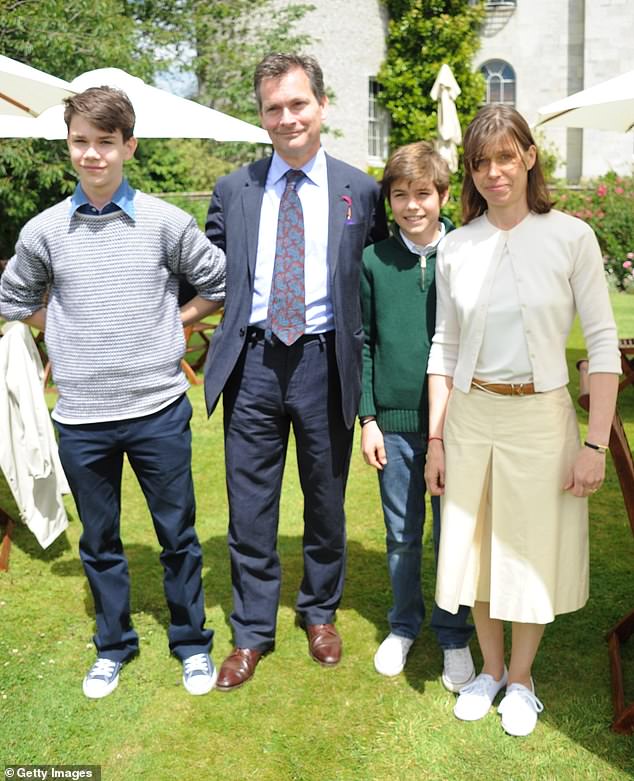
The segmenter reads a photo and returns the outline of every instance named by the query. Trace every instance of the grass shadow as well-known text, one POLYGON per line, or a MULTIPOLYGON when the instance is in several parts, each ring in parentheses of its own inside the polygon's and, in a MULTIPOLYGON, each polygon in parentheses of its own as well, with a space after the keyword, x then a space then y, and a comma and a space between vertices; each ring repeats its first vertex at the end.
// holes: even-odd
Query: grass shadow
MULTIPOLYGON (((616 560, 614 552, 620 530, 597 529, 592 550, 591 599, 587 607, 572 614, 561 616, 547 629, 535 667, 536 690, 546 706, 540 720, 613 767, 626 773, 632 770, 631 758, 625 748, 628 737, 610 735, 611 707, 609 692, 608 659, 602 635, 629 607, 631 596, 631 571, 623 557, 616 560)), ((348 546, 348 572, 340 616, 348 665, 367 665, 367 678, 374 676, 369 655, 388 629, 386 615, 391 599, 384 552, 352 538, 348 546), (375 636, 369 641, 367 636, 368 624, 375 636), (360 661, 359 649, 362 645, 365 656, 360 661)), ((167 632, 169 616, 163 593, 158 545, 133 542, 125 546, 131 573, 133 618, 138 629, 143 623, 140 613, 149 615, 167 632)), ((204 561, 203 578, 207 610, 216 612, 216 641, 230 638, 228 619, 232 608, 229 561, 225 534, 214 534, 202 541, 204 561), (217 625, 219 608, 228 627, 225 632, 217 625)), ((442 656, 431 633, 425 628, 412 650, 403 676, 409 687, 418 695, 425 693, 427 682, 437 679, 442 667, 442 656)), ((301 535, 286 534, 279 537, 278 544, 282 565, 281 607, 294 610, 297 591, 303 572, 301 535)), ((285 670, 289 659, 305 641, 297 634, 284 640, 269 662, 270 667, 285 670)), ((50 563, 51 574, 69 576, 82 574, 78 557, 50 563)), ((432 593, 434 575, 432 546, 426 542, 423 575, 425 595, 432 593)), ((384 696, 400 696, 403 678, 390 683, 376 675, 376 681, 370 680, 369 687, 384 691, 384 696)), ((85 611, 92 621, 93 609, 88 587, 85 583, 85 611)), ((473 641, 474 658, 479 661, 478 645, 473 641)), ((286 615, 284 632, 292 631, 286 615)), ((493 721, 497 716, 493 713, 488 718, 493 721)), ((631 667, 631 655, 626 675, 631 667)))
MULTIPOLYGON (((378 627, 385 622, 386 608, 382 601, 368 596, 367 591, 368 578, 372 581, 379 578, 385 567, 384 556, 351 539, 348 543, 348 560, 346 584, 341 609, 353 610, 378 627)), ((219 605, 225 614, 228 627, 232 606, 231 581, 228 547, 225 534, 211 537, 203 541, 203 554, 205 565, 204 586, 208 606, 219 605)), ((296 597, 303 575, 303 550, 302 537, 298 535, 279 535, 278 540, 278 551, 280 556, 282 571, 280 605, 295 610, 296 597)))

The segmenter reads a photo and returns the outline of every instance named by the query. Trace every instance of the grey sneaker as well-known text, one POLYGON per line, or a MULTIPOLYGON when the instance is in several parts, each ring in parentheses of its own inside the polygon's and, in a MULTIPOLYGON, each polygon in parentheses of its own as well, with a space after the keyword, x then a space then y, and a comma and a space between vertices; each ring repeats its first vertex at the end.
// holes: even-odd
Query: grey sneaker
POLYGON ((475 670, 470 650, 468 646, 462 648, 444 649, 444 666, 442 676, 442 682, 445 688, 451 692, 458 693, 465 686, 472 682, 475 678, 475 670))
POLYGON ((205 653, 199 653, 188 657, 183 660, 183 685, 188 692, 193 695, 203 695, 209 692, 215 685, 217 677, 217 671, 209 655, 205 653))
POLYGON ((110 694, 117 687, 119 680, 119 674, 122 664, 118 662, 99 656, 88 672, 83 681, 83 692, 87 698, 96 699, 102 698, 110 694))

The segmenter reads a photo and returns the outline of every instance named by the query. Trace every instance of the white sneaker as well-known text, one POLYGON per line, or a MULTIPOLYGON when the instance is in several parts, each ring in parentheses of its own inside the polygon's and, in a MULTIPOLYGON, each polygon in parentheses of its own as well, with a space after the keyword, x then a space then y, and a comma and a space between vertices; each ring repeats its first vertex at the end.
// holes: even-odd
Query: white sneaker
POLYGON ((538 716, 543 710, 543 703, 535 696, 533 682, 531 678, 531 690, 519 683, 514 683, 507 687, 506 694, 498 707, 498 713, 502 715, 502 726, 507 733, 514 736, 527 736, 533 731, 536 725, 538 716))
POLYGON ((473 681, 462 689, 454 707, 454 713, 457 718, 467 721, 474 721, 483 718, 489 711, 499 691, 506 686, 508 674, 506 666, 502 677, 498 682, 491 675, 482 673, 476 677, 473 681))
POLYGON ((119 673, 122 666, 121 663, 99 656, 88 672, 83 681, 83 692, 87 698, 98 699, 107 696, 117 687, 119 680, 119 673))
POLYGON ((188 657, 183 660, 183 685, 190 694, 195 695, 203 695, 209 692, 215 685, 217 677, 217 671, 209 655, 205 653, 199 653, 188 657))
POLYGON ((442 676, 442 682, 445 688, 451 692, 458 693, 465 686, 472 682, 475 678, 475 670, 470 650, 468 646, 462 648, 444 649, 444 666, 442 676))
POLYGON ((385 676, 395 676, 402 672, 410 649, 413 643, 413 639, 408 638, 392 633, 390 633, 380 645, 374 657, 374 664, 376 671, 385 676))

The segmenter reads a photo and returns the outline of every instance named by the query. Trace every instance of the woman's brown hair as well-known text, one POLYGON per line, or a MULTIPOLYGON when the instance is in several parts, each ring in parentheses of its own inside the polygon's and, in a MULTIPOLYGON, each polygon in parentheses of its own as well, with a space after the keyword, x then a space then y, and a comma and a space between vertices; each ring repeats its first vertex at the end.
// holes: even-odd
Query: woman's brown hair
POLYGON ((512 107, 504 104, 489 104, 481 108, 466 130, 464 138, 464 163, 465 173, 461 194, 462 220, 465 225, 487 211, 487 202, 476 188, 473 179, 473 169, 477 170, 476 162, 485 156, 485 150, 490 149, 492 145, 505 144, 514 147, 519 151, 526 152, 533 145, 536 150, 535 164, 528 170, 527 193, 528 208, 534 213, 541 214, 549 212, 552 207, 540 162, 536 145, 528 124, 521 114, 512 107))

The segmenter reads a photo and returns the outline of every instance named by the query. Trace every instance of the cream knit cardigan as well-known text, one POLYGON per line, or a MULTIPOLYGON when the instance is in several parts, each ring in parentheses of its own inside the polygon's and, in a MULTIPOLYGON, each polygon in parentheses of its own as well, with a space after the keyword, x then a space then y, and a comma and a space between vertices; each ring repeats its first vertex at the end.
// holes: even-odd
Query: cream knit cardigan
POLYGON ((555 210, 543 215, 530 214, 511 230, 500 230, 483 215, 448 235, 439 248, 436 267, 437 307, 436 329, 429 360, 428 373, 453 377, 454 386, 465 393, 469 391, 482 341, 490 292, 496 268, 503 250, 507 247, 519 294, 520 308, 536 390, 542 392, 568 385, 569 378, 566 361, 566 342, 576 311, 579 315, 589 357, 589 372, 620 373, 621 368, 616 328, 610 304, 601 253, 594 233, 585 222, 555 210))

